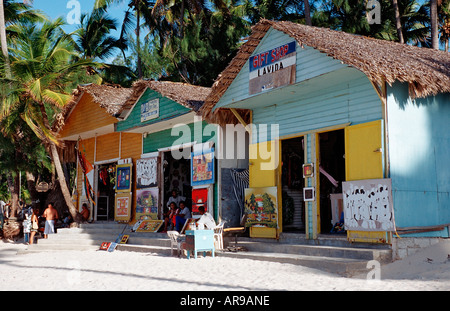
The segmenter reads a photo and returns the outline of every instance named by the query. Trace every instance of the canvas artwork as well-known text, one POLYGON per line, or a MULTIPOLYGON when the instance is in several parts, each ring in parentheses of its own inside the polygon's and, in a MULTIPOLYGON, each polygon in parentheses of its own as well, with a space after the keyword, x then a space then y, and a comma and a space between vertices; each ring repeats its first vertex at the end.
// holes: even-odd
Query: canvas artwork
POLYGON ((150 158, 140 159, 136 161, 136 184, 137 188, 144 188, 153 187, 157 186, 157 174, 158 170, 157 169, 158 160, 155 156, 154 158, 150 158))
POLYGON ((130 193, 126 194, 117 193, 115 199, 115 220, 118 221, 127 221, 130 219, 131 213, 131 195, 130 193))
POLYGON ((143 222, 142 220, 136 230, 136 232, 157 232, 160 228, 162 226, 163 222, 162 220, 144 220, 143 222))
POLYGON ((363 180, 343 182, 343 195, 344 221, 346 230, 361 231, 395 231, 395 226, 393 204, 392 196, 391 179, 374 179, 370 180, 363 180))
POLYGON ((200 215, 199 211, 199 207, 202 206, 205 208, 205 212, 208 211, 208 195, 209 189, 207 188, 202 188, 198 189, 193 189, 192 192, 192 215, 197 216, 195 215, 200 215))
POLYGON ((136 190, 136 219, 152 219, 156 220, 158 213, 158 206, 159 190, 156 186, 152 188, 149 188, 136 190))
POLYGON ((125 164, 121 165, 117 165, 116 172, 116 192, 127 192, 131 191, 132 177, 132 164, 125 164))
POLYGON ((210 184, 214 183, 214 148, 204 152, 196 152, 192 153, 191 158, 191 182, 192 186, 210 184))
POLYGON ((104 251, 108 250, 109 246, 110 248, 111 242, 102 242, 101 246, 100 246, 99 250, 103 250, 104 251))
POLYGON ((245 211, 247 214, 247 220, 246 227, 259 227, 276 228, 278 227, 277 222, 278 216, 277 187, 265 187, 261 188, 245 188, 245 211))

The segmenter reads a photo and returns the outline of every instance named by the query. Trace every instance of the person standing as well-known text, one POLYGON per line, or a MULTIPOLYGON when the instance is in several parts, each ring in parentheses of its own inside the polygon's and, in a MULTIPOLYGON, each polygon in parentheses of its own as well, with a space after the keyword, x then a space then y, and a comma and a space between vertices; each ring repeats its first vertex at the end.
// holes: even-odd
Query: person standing
POLYGON ((37 233, 39 228, 38 221, 38 216, 39 212, 38 209, 34 208, 32 214, 31 219, 30 242, 28 243, 33 244, 34 244, 34 237, 36 233, 37 233))
POLYGON ((46 218, 44 233, 44 238, 46 239, 48 238, 48 234, 52 234, 56 233, 55 229, 56 221, 58 218, 58 214, 57 210, 53 207, 53 203, 49 203, 47 208, 44 212, 42 216, 46 218))

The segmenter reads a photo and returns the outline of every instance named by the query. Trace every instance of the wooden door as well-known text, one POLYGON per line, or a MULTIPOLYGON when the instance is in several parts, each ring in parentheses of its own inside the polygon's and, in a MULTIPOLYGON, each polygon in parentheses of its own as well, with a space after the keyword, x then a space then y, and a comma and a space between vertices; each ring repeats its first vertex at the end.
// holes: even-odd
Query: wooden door
MULTIPOLYGON (((345 128, 345 154, 346 176, 346 181, 357 180, 374 179, 383 178, 383 141, 382 137, 383 127, 382 120, 375 121, 351 126, 345 128)), ((386 243, 389 235, 385 232, 348 231, 347 232, 348 241, 355 242, 382 243, 386 243)))

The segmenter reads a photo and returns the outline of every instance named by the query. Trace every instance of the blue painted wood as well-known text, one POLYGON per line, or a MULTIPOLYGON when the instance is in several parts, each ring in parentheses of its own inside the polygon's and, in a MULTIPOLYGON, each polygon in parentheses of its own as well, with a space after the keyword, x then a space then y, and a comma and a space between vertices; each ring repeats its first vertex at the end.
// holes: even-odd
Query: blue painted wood
POLYGON ((214 230, 186 230, 186 242, 187 258, 190 259, 190 253, 194 251, 194 257, 197 258, 197 254, 199 251, 204 252, 204 256, 206 256, 206 252, 211 252, 213 258, 215 250, 214 245, 214 230))
MULTIPOLYGON (((437 96, 421 99, 411 100, 408 95, 408 85, 396 82, 392 87, 387 88, 390 175, 392 182, 395 214, 397 226, 401 227, 418 226, 429 226, 450 223, 450 119, 450 94, 441 94, 437 96)), ((420 234, 423 236, 434 236, 438 235, 448 237, 449 233, 448 232, 420 234)))
MULTIPOLYGON (((312 48, 307 46, 301 47, 297 42, 296 57, 297 55, 296 74, 296 83, 298 83, 339 69, 347 67, 339 61, 327 56, 312 48)), ((223 95, 217 104, 215 108, 222 107, 231 103, 240 101, 249 97, 249 65, 248 60, 228 89, 223 95)), ((253 53, 252 56, 290 42, 295 39, 286 34, 277 30, 270 29, 260 43, 253 53)), ((254 97, 259 95, 252 95, 254 97)))
MULTIPOLYGON (((289 88, 290 95, 278 96, 279 100, 275 100, 271 94, 267 93, 259 98, 259 103, 253 106, 253 122, 259 130, 261 124, 278 124, 280 137, 346 123, 356 124, 368 122, 382 118, 382 106, 378 96, 366 76, 357 70, 350 68, 345 68, 332 73, 309 80, 306 87, 301 83, 289 88)), ((265 131, 253 132, 253 141, 265 141, 265 131)), ((246 101, 242 101, 242 107, 246 101)))

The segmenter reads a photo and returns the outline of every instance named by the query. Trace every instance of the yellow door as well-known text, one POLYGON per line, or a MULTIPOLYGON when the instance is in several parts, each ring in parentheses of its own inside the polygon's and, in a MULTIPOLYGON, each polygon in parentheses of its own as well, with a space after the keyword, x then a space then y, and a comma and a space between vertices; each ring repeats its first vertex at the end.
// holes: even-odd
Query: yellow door
MULTIPOLYGON (((249 153, 249 188, 261 188, 278 186, 278 167, 280 163, 279 159, 280 157, 279 141, 270 141, 253 144, 250 144, 249 153)), ((281 228, 281 221, 282 217, 281 212, 281 190, 279 187, 277 195, 278 197, 278 229, 265 227, 250 227, 250 237, 273 238, 277 238, 281 228)))
MULTIPOLYGON (((383 178, 383 155, 382 124, 382 120, 375 121, 356 125, 345 128, 345 154, 346 176, 347 181, 355 180, 374 179, 383 178)), ((385 232, 376 232, 348 231, 347 236, 349 241, 355 242, 386 243, 388 234, 385 232)))

